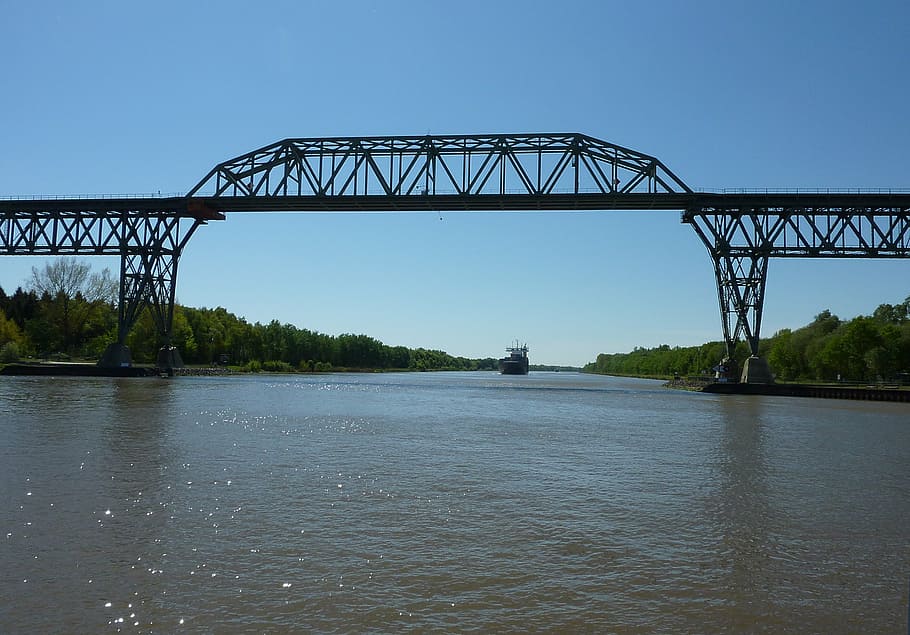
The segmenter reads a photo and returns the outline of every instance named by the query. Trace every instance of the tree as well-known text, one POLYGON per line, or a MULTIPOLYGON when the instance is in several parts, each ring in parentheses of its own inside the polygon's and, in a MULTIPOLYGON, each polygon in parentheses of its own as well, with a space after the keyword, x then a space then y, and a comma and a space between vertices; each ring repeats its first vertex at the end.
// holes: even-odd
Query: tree
POLYGON ((401 346, 396 346, 389 349, 388 364, 390 368, 399 369, 405 369, 409 367, 411 360, 411 352, 407 347, 401 346))
POLYGON ((812 323, 807 328, 811 330, 819 336, 827 335, 832 332, 840 326, 842 322, 837 316, 833 314, 827 309, 816 315, 812 323))
POLYGON ((781 329, 772 339, 768 354, 768 362, 779 378, 786 380, 793 380, 799 376, 801 369, 799 354, 795 346, 792 331, 788 329, 781 329))
POLYGON ((260 361, 286 361, 285 356, 287 349, 287 340, 286 335, 290 328, 294 328, 289 325, 283 325, 276 320, 273 320, 262 329, 263 359, 260 361))
POLYGON ((874 320, 882 323, 899 325, 910 321, 910 296, 904 302, 896 305, 886 304, 879 305, 874 312, 872 316, 874 320))
POLYGON ((18 347, 23 344, 23 335, 18 325, 13 320, 9 319, 4 311, 0 310, 0 346, 10 342, 14 343, 18 347))
POLYGON ((0 307, 6 314, 9 319, 13 320, 20 329, 24 329, 26 321, 30 320, 37 315, 39 308, 39 299, 37 294, 33 291, 24 291, 22 287, 18 287, 13 295, 8 296, 4 293, 0 300, 1 305, 0 307))
POLYGON ((849 365, 849 372, 851 379, 862 380, 875 379, 875 372, 880 368, 872 366, 882 363, 886 363, 884 351, 875 353, 872 358, 867 355, 875 349, 882 348, 883 341, 882 336, 877 324, 872 318, 864 317, 858 317, 847 323, 844 329, 843 338, 849 365))
POLYGON ((197 354, 198 346, 192 329, 182 307, 178 305, 175 307, 172 324, 172 335, 171 344, 177 348, 182 354, 185 353, 188 359, 195 359, 197 354))
POLYGON ((119 284, 111 275, 109 269, 105 269, 99 274, 93 274, 90 267, 86 262, 76 259, 62 258, 50 263, 46 263, 44 269, 32 268, 31 286, 33 291, 42 297, 42 309, 45 319, 59 331, 59 345, 62 350, 72 352, 82 342, 86 325, 98 310, 112 309, 117 297, 119 284))
POLYGON ((127 337, 126 343, 129 349, 134 362, 148 363, 155 361, 159 347, 157 343, 158 331, 155 321, 149 308, 145 307, 138 315, 127 337))
POLYGON ((19 362, 20 352, 18 345, 12 340, 0 345, 0 364, 19 362))

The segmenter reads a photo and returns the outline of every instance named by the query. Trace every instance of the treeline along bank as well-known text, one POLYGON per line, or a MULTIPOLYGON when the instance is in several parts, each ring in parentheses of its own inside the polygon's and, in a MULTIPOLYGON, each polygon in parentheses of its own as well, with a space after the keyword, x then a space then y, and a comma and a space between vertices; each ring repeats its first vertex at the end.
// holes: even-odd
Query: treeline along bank
MULTIPOLYGON (((761 340, 758 354, 767 360, 779 380, 790 381, 845 381, 864 382, 877 381, 910 383, 910 296, 901 303, 880 305, 870 314, 843 321, 827 309, 818 314, 810 324, 794 330, 782 329, 769 338, 761 340)), ((675 347, 664 345, 654 348, 637 348, 628 353, 602 354, 584 368, 589 372, 608 374, 663 377, 675 375, 709 375, 713 367, 727 354, 724 342, 711 342, 699 346, 675 347)), ((737 347, 735 356, 741 368, 750 351, 742 341, 737 347)))
MULTIPOLYGON (((495 370, 498 360, 455 357, 443 351, 387 345, 367 335, 344 334, 332 336, 272 320, 269 324, 251 323, 223 308, 194 308, 177 305, 174 312, 172 340, 187 364, 236 366, 245 370, 312 371, 347 369, 454 370, 495 370)), ((99 274, 92 273, 88 265, 78 260, 61 259, 40 269, 33 268, 30 284, 9 294, 0 287, 0 364, 27 358, 98 359, 109 343, 117 341, 117 282, 106 269, 99 274)), ((160 344, 151 312, 145 311, 138 319, 127 339, 134 363, 154 363, 160 344)))
MULTIPOLYGON (((194 365, 228 365, 246 370, 300 371, 355 370, 495 370, 499 366, 495 358, 472 359, 453 356, 439 350, 387 345, 367 335, 344 334, 332 336, 272 320, 269 324, 251 323, 223 308, 194 308, 177 305, 174 314, 172 340, 186 363, 194 365)), ((0 364, 28 358, 98 359, 109 344, 117 340, 117 302, 119 283, 106 269, 94 274, 88 264, 76 259, 62 258, 33 270, 29 283, 10 294, 0 287, 0 364)), ((779 381, 898 381, 910 384, 910 297, 897 304, 881 304, 870 314, 844 321, 825 309, 808 325, 794 330, 784 329, 760 342, 760 355, 768 360, 779 381)), ((699 346, 638 348, 628 353, 601 354, 583 369, 588 372, 640 376, 706 375, 727 354, 723 342, 710 342, 699 346)), ((161 344, 150 312, 141 314, 126 340, 136 364, 153 364, 161 344)), ((741 366, 750 352, 742 342, 734 354, 741 366)))

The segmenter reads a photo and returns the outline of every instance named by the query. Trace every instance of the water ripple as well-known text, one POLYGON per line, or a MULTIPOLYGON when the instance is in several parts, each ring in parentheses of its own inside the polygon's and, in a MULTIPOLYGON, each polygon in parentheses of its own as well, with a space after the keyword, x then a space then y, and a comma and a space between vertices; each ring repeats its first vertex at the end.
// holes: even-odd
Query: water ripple
POLYGON ((895 632, 902 628, 906 599, 909 431, 904 410, 885 405, 799 400, 723 398, 664 391, 656 383, 547 373, 514 380, 491 374, 191 378, 174 381, 45 381, 10 377, 0 384, 0 400, 11 416, 0 422, 0 532, 0 591, 9 601, 0 617, 2 632, 176 632, 488 632, 895 632))

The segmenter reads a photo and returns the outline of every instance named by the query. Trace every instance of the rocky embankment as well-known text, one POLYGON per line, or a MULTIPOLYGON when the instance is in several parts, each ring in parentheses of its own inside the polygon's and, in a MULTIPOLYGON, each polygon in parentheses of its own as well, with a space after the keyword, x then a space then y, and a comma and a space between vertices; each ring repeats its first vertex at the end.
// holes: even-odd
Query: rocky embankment
POLYGON ((673 389, 695 391, 701 391, 707 386, 714 382, 714 380, 710 378, 686 377, 688 378, 675 378, 668 381, 665 386, 673 389))
POLYGON ((173 370, 175 376, 214 376, 233 375, 237 373, 226 367, 186 367, 173 370))

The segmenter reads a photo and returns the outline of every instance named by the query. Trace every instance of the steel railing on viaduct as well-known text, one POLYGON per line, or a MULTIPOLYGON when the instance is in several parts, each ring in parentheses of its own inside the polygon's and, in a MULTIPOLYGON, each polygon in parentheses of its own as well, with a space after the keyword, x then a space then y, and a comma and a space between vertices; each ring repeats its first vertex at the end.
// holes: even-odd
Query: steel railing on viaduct
MULTIPOLYGON (((542 134, 286 139, 216 165, 185 197, 14 199, 0 200, 0 255, 117 255, 121 257, 118 343, 111 345, 101 365, 130 364, 125 338, 143 307, 152 309, 163 345, 158 365, 166 369, 181 363, 170 341, 178 261, 183 250, 198 227, 232 212, 325 211, 678 210, 706 246, 713 262, 728 357, 732 359, 735 343, 743 338, 757 358, 768 262, 771 257, 846 258, 910 258, 910 192, 695 192, 655 157, 578 133, 542 134)), ((744 381, 766 381, 765 371, 743 372, 744 381)))

